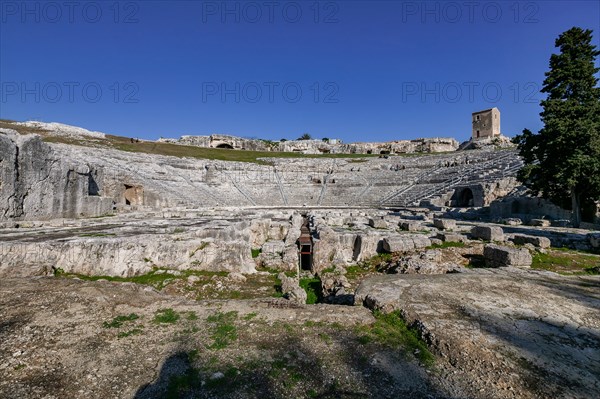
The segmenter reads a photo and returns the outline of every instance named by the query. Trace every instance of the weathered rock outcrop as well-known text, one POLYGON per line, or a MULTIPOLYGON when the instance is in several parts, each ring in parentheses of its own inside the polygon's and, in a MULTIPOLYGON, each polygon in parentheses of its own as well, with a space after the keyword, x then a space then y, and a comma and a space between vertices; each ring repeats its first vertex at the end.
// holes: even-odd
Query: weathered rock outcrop
POLYGON ((532 263, 532 256, 526 248, 514 248, 496 245, 497 244, 487 244, 484 248, 484 256, 487 267, 505 267, 509 266, 522 267, 530 267, 532 263))
POLYGON ((217 134, 202 136, 195 136, 189 135, 183 136, 179 139, 160 139, 159 142, 165 142, 209 148, 233 149, 238 150, 265 151, 270 151, 271 147, 268 142, 263 140, 249 139, 228 135, 217 134))
POLYGON ((113 211, 113 200, 102 196, 102 190, 98 183, 101 179, 102 170, 81 162, 71 162, 55 152, 36 135, 19 135, 15 132, 5 129, 0 129, 0 205, 0 220, 90 217, 106 214, 113 211))
POLYGON ((545 237, 532 236, 521 234, 515 234, 511 240, 516 244, 519 245, 531 244, 539 248, 548 248, 551 246, 551 242, 549 238, 545 237))
POLYGON ((416 254, 402 257, 390 267, 389 272, 403 274, 442 274, 454 272, 459 272, 463 270, 461 266, 444 261, 441 251, 437 250, 429 250, 416 254))
POLYGON ((383 250, 390 253, 412 251, 412 250, 424 248, 431 245, 431 240, 427 236, 419 234, 403 234, 383 238, 383 250))
POLYGON ((467 270, 463 273, 446 274, 435 276, 413 275, 388 275, 373 277, 363 281, 355 293, 355 303, 386 312, 399 311, 407 323, 417 329, 440 360, 436 367, 445 368, 444 362, 448 362, 448 378, 458 375, 470 375, 473 384, 486 384, 489 388, 476 388, 475 392, 460 395, 461 397, 528 398, 576 397, 581 398, 595 397, 600 385, 600 377, 596 371, 600 356, 598 341, 600 334, 600 300, 597 295, 600 284, 599 276, 565 277, 556 274, 513 268, 467 270))
POLYGON ((480 239, 488 241, 493 241, 500 242, 504 241, 504 233, 502 228, 498 226, 476 226, 471 229, 471 234, 473 238, 480 239))
POLYGON ((305 290, 299 286, 297 278, 288 277, 283 273, 279 273, 278 278, 281 282, 281 291, 284 297, 294 303, 299 304, 306 304, 307 298, 307 294, 305 290))
POLYGON ((165 221, 157 220, 153 222, 130 221, 125 225, 116 224, 93 228, 67 229, 35 235, 15 229, 12 234, 5 232, 4 241, 0 247, 0 275, 22 276, 47 275, 57 270, 84 275, 129 277, 147 273, 156 267, 179 270, 223 271, 247 273, 255 273, 255 263, 252 258, 250 240, 251 231, 248 222, 227 223, 216 221, 206 223, 200 227, 177 228, 182 230, 163 231, 165 221))

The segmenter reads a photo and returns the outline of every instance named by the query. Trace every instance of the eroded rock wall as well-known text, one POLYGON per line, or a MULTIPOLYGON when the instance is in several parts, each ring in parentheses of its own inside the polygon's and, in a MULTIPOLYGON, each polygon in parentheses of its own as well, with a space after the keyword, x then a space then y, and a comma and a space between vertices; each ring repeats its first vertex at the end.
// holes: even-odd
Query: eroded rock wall
POLYGON ((0 183, 0 220, 44 219, 55 218, 68 218, 98 216, 112 211, 112 200, 101 196, 101 190, 97 183, 100 171, 85 163, 75 162, 56 153, 36 135, 20 135, 8 130, 1 130, 0 135, 0 175, 2 179, 0 183))

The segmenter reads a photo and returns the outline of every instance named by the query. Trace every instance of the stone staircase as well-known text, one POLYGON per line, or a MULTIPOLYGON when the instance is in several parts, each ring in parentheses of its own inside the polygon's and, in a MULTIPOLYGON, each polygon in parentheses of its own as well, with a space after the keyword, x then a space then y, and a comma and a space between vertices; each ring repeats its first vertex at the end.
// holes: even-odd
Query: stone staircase
POLYGON ((418 177, 416 181, 392 195, 379 201, 379 207, 396 207, 417 206, 421 201, 443 195, 461 185, 482 183, 496 181, 506 177, 515 176, 517 171, 522 167, 523 163, 514 151, 499 151, 490 156, 487 160, 473 164, 462 165, 452 168, 440 168, 425 172, 418 177), (440 181, 439 176, 446 177, 440 181))

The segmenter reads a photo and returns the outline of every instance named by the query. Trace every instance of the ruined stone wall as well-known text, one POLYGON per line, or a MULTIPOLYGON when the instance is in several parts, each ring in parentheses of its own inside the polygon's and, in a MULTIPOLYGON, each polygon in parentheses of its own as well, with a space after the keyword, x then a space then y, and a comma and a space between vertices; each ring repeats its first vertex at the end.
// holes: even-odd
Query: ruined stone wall
POLYGON ((563 209, 555 205, 548 201, 538 197, 510 196, 495 201, 490 204, 490 215, 494 218, 519 218, 526 223, 532 219, 545 218, 556 220, 571 220, 571 211, 563 209))
POLYGON ((201 136, 193 136, 189 135, 183 136, 179 139, 160 139, 159 142, 166 142, 178 144, 189 145, 207 148, 217 148, 243 150, 262 151, 270 151, 271 147, 267 142, 262 140, 248 139, 229 135, 213 134, 215 135, 201 136))
POLYGON ((403 140, 387 142, 369 142, 344 144, 335 140, 328 142, 321 140, 292 140, 275 143, 271 143, 262 140, 248 139, 225 135, 211 135, 209 136, 183 136, 179 139, 162 139, 158 141, 209 148, 229 148, 239 150, 293 152, 307 154, 391 154, 448 152, 455 151, 459 144, 454 138, 423 138, 412 140, 403 140))
POLYGON ((345 154, 394 154, 417 153, 425 153, 448 152, 455 151, 458 147, 458 142, 451 138, 421 138, 423 139, 393 141, 389 142, 369 142, 344 144, 340 143, 332 144, 318 140, 301 140, 281 142, 277 150, 285 152, 300 152, 308 154, 328 153, 345 154))

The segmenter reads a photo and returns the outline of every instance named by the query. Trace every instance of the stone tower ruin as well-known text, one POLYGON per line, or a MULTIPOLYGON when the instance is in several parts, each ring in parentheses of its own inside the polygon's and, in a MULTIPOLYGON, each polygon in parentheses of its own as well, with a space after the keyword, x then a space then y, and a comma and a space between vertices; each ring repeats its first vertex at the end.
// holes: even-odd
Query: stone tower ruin
POLYGON ((501 135, 500 130, 500 112, 497 107, 472 113, 472 138, 473 140, 496 137, 501 135))

